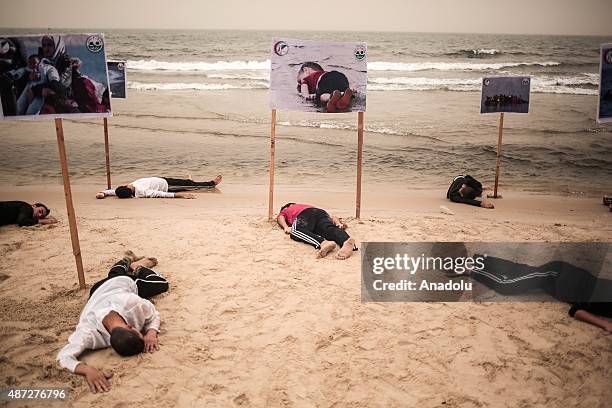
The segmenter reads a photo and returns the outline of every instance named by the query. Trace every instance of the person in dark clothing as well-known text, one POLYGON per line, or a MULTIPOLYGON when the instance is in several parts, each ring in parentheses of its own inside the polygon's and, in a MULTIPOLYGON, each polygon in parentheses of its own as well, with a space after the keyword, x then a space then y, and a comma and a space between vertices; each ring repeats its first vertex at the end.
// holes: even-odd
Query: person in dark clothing
POLYGON ((612 318, 612 302, 581 302, 573 305, 568 312, 569 315, 574 318, 591 324, 601 328, 605 331, 606 334, 612 334, 612 321, 602 318, 601 316, 612 318))
POLYGON ((125 256, 113 265, 109 271, 108 276, 94 284, 90 290, 90 297, 103 284, 109 280, 121 276, 127 276, 133 279, 137 287, 138 295, 143 298, 148 299, 154 296, 168 291, 169 285, 167 280, 150 268, 157 265, 157 258, 137 256, 131 251, 126 251, 125 256))
POLYGON ((329 214, 324 210, 305 204, 288 203, 282 207, 277 219, 278 223, 286 233, 290 234, 291 239, 307 243, 315 247, 317 251, 317 257, 324 257, 338 245, 340 249, 336 256, 339 259, 345 259, 349 258, 355 249, 355 240, 348 235, 345 230, 348 226, 339 218, 329 214))
POLYGON ((470 277, 503 295, 518 295, 536 291, 543 291, 560 301, 572 304, 568 314, 577 319, 600 327, 608 334, 612 334, 612 322, 597 316, 612 318, 612 280, 599 278, 593 275, 588 271, 563 261, 551 261, 537 267, 518 263, 497 257, 487 256, 484 262, 484 268, 470 271, 470 277))
POLYGON ((454 178, 447 192, 447 198, 456 203, 462 203, 485 208, 493 209, 494 205, 486 200, 476 200, 476 197, 480 197, 486 188, 480 182, 468 175, 464 176, 458 176, 454 178))
POLYGON ((39 224, 52 224, 58 222, 54 217, 49 217, 50 210, 44 204, 40 203, 31 204, 21 201, 4 201, 0 203, 0 226, 5 225, 16 224, 20 226, 29 226, 39 224))

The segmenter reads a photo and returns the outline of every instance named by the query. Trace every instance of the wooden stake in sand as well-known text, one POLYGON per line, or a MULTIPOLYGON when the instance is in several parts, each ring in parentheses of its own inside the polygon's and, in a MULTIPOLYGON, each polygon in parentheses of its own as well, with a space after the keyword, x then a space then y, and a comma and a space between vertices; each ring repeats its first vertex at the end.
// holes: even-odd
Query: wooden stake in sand
POLYGON ((276 109, 272 109, 271 120, 271 126, 270 149, 270 160, 269 171, 270 175, 269 186, 269 201, 268 216, 268 220, 271 221, 273 217, 273 207, 274 185, 275 161, 275 144, 276 122, 276 109))
POLYGON ((111 190, 111 181, 110 166, 109 149, 108 128, 107 117, 103 118, 104 124, 104 129, 105 151, 106 171, 107 181, 107 188, 111 190))
POLYGON ((363 143, 364 121, 364 112, 358 112, 358 146, 357 161, 356 202, 356 218, 360 219, 361 201, 362 170, 363 143))
POLYGON ((502 142, 504 117, 503 111, 500 115, 499 127, 498 140, 497 150, 496 169, 493 198, 498 198, 498 185, 500 169, 501 153, 502 142))
POLYGON ((72 198, 71 188, 68 169, 62 123, 62 118, 59 119, 55 119, 55 123, 61 169, 63 178, 64 190, 70 230, 72 246, 77 268, 80 289, 85 289, 85 282, 78 233, 74 208, 72 198))

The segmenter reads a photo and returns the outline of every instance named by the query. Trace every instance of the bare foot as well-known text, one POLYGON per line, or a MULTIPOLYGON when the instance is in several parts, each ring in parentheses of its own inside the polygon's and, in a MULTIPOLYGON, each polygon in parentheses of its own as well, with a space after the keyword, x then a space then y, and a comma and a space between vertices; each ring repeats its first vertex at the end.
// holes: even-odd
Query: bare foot
POLYGON ((323 241, 320 246, 320 248, 317 252, 316 258, 322 258, 326 256, 329 252, 333 250, 336 246, 335 242, 331 241, 323 241))
POLYGON ((128 258, 130 261, 131 262, 135 262, 140 260, 144 258, 144 256, 140 256, 136 255, 133 251, 129 250, 126 250, 124 253, 124 257, 128 258))
POLYGON ((334 91, 333 91, 332 95, 326 106, 327 113, 334 113, 337 111, 336 104, 341 97, 341 93, 337 90, 336 90, 334 91))
POLYGON ((222 180, 222 175, 218 175, 213 181, 215 184, 215 186, 220 184, 222 180))
POLYGON ((342 247, 338 252, 336 256, 337 259, 341 259, 342 260, 347 259, 352 255, 353 249, 355 245, 355 241, 353 238, 349 238, 349 239, 345 241, 342 247))
POLYGON ((349 87, 344 93, 341 98, 337 101, 336 106, 338 110, 343 111, 349 107, 353 93, 353 92, 349 87))
POLYGON ((147 268, 151 268, 155 267, 158 263, 157 259, 153 257, 146 257, 148 258, 143 258, 135 262, 132 262, 130 266, 133 271, 135 271, 140 267, 142 266, 147 268))

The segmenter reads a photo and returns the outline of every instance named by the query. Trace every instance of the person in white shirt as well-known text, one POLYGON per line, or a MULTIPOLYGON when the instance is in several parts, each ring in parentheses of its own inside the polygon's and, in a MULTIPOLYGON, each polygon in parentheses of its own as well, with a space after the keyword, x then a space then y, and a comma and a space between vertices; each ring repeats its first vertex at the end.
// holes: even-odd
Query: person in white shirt
POLYGON ((181 198, 189 199, 196 197, 192 194, 184 191, 188 190, 202 188, 215 188, 222 180, 222 176, 218 175, 214 180, 203 182, 197 182, 190 179, 182 179, 163 177, 151 177, 138 179, 126 185, 121 185, 116 188, 102 191, 96 194, 96 198, 102 199, 108 196, 116 196, 119 198, 181 198), (171 188, 176 192, 168 192, 171 188))
POLYGON ((73 373, 84 376, 92 392, 106 392, 111 388, 108 381, 112 376, 111 372, 99 370, 78 360, 78 356, 88 349, 97 349, 111 347, 121 356, 129 356, 145 352, 153 352, 159 349, 157 338, 160 326, 160 315, 151 302, 144 299, 168 291, 168 281, 150 269, 157 264, 156 258, 138 258, 129 250, 124 258, 119 261, 110 269, 108 277, 98 282, 91 288, 90 297, 81 314, 76 330, 68 337, 68 344, 61 349, 57 356, 59 364, 73 373))

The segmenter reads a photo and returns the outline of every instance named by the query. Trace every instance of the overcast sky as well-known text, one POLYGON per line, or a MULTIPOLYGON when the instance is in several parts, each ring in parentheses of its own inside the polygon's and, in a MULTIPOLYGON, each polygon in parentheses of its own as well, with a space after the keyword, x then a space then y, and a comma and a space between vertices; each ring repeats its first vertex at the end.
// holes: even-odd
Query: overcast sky
POLYGON ((382 31, 488 33, 539 34, 612 35, 612 0, 514 0, 510 1, 488 0, 312 0, 305 1, 277 0, 80 0, 3 0, 0 16, 0 28, 65 28, 98 29, 126 28, 137 29, 210 29, 303 30, 382 31))

